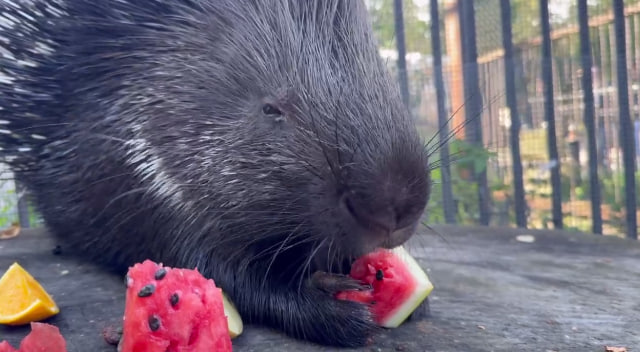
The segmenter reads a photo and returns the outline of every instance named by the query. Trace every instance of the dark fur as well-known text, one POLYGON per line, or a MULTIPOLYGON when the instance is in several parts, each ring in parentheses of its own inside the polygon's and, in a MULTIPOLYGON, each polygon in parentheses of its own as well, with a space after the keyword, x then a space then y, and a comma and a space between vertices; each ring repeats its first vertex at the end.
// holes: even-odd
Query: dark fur
POLYGON ((141 0, 117 1, 69 0, 20 2, 17 8, 0 1, 0 17, 18 19, 13 29, 0 26, 0 49, 10 52, 15 58, 0 58, 0 71, 12 82, 0 81, 0 128, 12 131, 0 135, 0 145, 19 179, 29 188, 50 229, 64 245, 97 262, 122 271, 145 257, 171 266, 196 267, 228 293, 247 322, 261 323, 281 330, 294 337, 331 345, 362 346, 375 328, 367 309, 360 304, 335 300, 330 293, 355 285, 343 276, 310 274, 314 272, 345 273, 352 258, 380 246, 393 247, 409 239, 427 202, 429 187, 427 160, 424 148, 378 53, 364 5, 356 0, 141 0), (33 50, 37 42, 45 42, 54 51, 42 54, 33 50), (19 64, 23 58, 39 63, 36 67, 19 64))

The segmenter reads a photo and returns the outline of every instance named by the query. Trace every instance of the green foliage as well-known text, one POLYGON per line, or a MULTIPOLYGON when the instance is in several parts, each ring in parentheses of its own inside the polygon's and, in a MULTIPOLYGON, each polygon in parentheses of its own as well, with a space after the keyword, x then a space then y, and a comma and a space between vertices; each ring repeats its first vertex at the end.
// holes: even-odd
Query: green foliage
MULTIPOLYGON (((493 0, 475 0, 477 44, 479 55, 502 48, 501 36, 502 28, 500 17, 500 2, 493 0)), ((511 18, 513 42, 517 44, 525 42, 540 36, 540 13, 539 0, 511 0, 511 18)), ((551 0, 550 5, 550 22, 552 30, 564 27, 568 25, 576 25, 578 21, 577 1, 567 2, 567 8, 559 7, 551 0)), ((589 17, 610 13, 612 8, 612 0, 588 0, 588 11, 589 17)), ((625 6, 638 3, 640 0, 624 0, 625 6)), ((572 45, 573 53, 577 55, 580 45, 572 45)), ((554 51, 559 49, 558 45, 554 42, 554 51)))
MULTIPOLYGON (((0 230, 20 221, 17 211, 17 205, 18 201, 16 191, 14 188, 9 188, 0 194, 0 230)), ((31 227, 37 227, 42 225, 43 221, 33 205, 29 203, 28 207, 29 221, 31 227)), ((8 182, 6 181, 0 181, 1 182, 8 182)))
POLYGON ((491 152, 483 146, 479 146, 460 139, 455 139, 449 143, 450 153, 456 160, 454 166, 459 171, 463 169, 471 169, 478 173, 486 170, 488 161, 492 157, 496 156, 496 152, 491 152))
MULTIPOLYGON (((475 224, 479 219, 478 188, 478 184, 462 178, 462 172, 469 169, 479 172, 486 170, 489 159, 495 155, 484 147, 475 145, 459 139, 454 139, 449 144, 450 154, 453 161, 450 166, 451 172, 451 185, 453 191, 457 222, 461 224, 475 224)), ((439 167, 432 170, 431 175, 433 183, 430 201, 426 212, 430 223, 445 223, 443 204, 442 187, 442 169, 439 167)))
POLYGON ((0 209, 0 229, 10 226, 13 223, 17 221, 17 216, 9 211, 15 207, 15 200, 16 196, 15 191, 16 190, 10 189, 0 196, 2 201, 3 205, 0 209))
MULTIPOLYGON (((429 54, 431 50, 430 34, 429 23, 427 19, 429 10, 429 2, 416 2, 409 0, 403 2, 403 8, 405 39, 407 52, 417 52, 425 54, 429 54)), ((396 49, 394 18, 393 7, 393 0, 367 0, 366 3, 369 9, 375 34, 380 46, 386 49, 396 49)))
MULTIPOLYGON (((429 1, 404 0, 403 5, 405 36, 407 52, 419 52, 428 55, 431 51, 429 24, 429 1)), ((500 2, 493 0, 474 0, 475 9, 476 35, 478 51, 480 55, 502 47, 502 26, 500 16, 500 2)), ((528 41, 540 36, 540 15, 539 0, 511 0, 511 18, 513 39, 516 44, 528 41)), ((381 47, 388 49, 396 49, 393 4, 393 0, 365 0, 370 12, 375 33, 381 47)), ((550 5, 550 22, 553 29, 577 23, 577 2, 569 2, 567 9, 550 5)), ((612 0, 588 0, 590 17, 610 12, 612 7, 612 0)), ((625 5, 637 4, 640 0, 624 0, 625 5)), ((444 14, 441 8, 439 17, 444 21, 444 14)))

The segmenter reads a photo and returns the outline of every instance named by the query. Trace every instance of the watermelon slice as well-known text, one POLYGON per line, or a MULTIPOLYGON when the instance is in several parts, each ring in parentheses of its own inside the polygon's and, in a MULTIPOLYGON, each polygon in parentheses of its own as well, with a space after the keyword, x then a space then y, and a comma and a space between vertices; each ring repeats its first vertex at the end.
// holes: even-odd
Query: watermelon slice
POLYGON ((339 292, 336 296, 337 299, 350 300, 369 304, 378 325, 389 328, 395 328, 402 324, 411 314, 428 296, 434 288, 428 277, 416 261, 401 245, 391 250, 381 249, 365 255, 357 259, 352 265, 350 273, 351 277, 371 286, 372 290, 352 291, 339 292))
POLYGON ((19 349, 15 349, 6 341, 0 342, 0 352, 67 352, 66 342, 57 327, 46 323, 33 322, 30 324, 31 328, 31 332, 21 341, 19 349))
POLYGON ((203 277, 197 270, 182 269, 166 267, 148 260, 130 267, 127 277, 127 287, 121 348, 121 352, 153 352, 232 351, 232 348, 227 319, 225 315, 222 291, 216 287, 214 281, 203 277))
POLYGON ((0 352, 20 352, 13 348, 7 341, 4 341, 0 342, 0 352))

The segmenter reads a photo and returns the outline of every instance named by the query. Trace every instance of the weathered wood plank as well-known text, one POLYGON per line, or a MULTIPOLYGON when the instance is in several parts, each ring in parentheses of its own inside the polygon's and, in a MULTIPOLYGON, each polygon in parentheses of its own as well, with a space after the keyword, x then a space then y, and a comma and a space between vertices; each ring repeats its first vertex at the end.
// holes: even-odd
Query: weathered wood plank
MULTIPOLYGON (((637 297, 640 292, 640 243, 617 238, 561 232, 487 228, 436 227, 441 236, 425 232, 411 240, 409 249, 428 271, 436 287, 430 299, 430 316, 409 322, 397 329, 388 331, 377 337, 375 345, 361 350, 368 351, 603 351, 605 345, 640 347, 640 302, 637 297), (533 243, 524 243, 514 240, 519 234, 532 234, 537 240, 533 243)), ((57 325, 68 340, 70 352, 114 352, 115 348, 106 344, 101 337, 102 327, 120 322, 124 301, 124 287, 122 278, 66 257, 52 255, 54 244, 44 231, 28 230, 15 239, 0 241, 0 270, 4 270, 14 261, 18 261, 38 279, 55 298, 61 308, 61 313, 48 321, 57 325)), ((234 342, 234 351, 325 351, 330 349, 303 344, 263 328, 247 327, 245 333, 234 342)), ((0 339, 7 339, 15 345, 28 331, 28 327, 14 328, 0 327, 0 339)))

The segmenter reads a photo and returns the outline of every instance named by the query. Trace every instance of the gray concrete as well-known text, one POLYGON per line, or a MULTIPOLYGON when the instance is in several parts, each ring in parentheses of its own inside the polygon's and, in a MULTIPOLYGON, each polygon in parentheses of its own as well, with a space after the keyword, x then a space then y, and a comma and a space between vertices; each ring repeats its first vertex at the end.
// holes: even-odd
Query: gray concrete
MULTIPOLYGON (((629 352, 640 350, 640 243, 622 239, 572 233, 491 228, 436 227, 437 233, 426 230, 410 242, 409 249, 428 272, 436 287, 429 300, 430 313, 376 337, 375 344, 361 350, 370 351, 604 351, 604 345, 626 346, 629 352), (516 241, 516 235, 534 235, 535 241, 531 243, 516 241)), ((69 344, 69 352, 116 351, 101 338, 102 327, 119 322, 124 306, 124 287, 121 277, 100 271, 96 267, 51 254, 53 243, 44 232, 31 230, 23 233, 15 239, 0 241, 0 270, 4 270, 14 261, 18 261, 38 279, 55 298, 61 308, 61 313, 48 321, 60 327, 69 344)), ((234 341, 234 351, 324 351, 333 350, 298 342, 263 328, 247 327, 244 334, 234 341)), ((7 339, 15 345, 28 332, 28 328, 0 328, 0 339, 7 339)))

